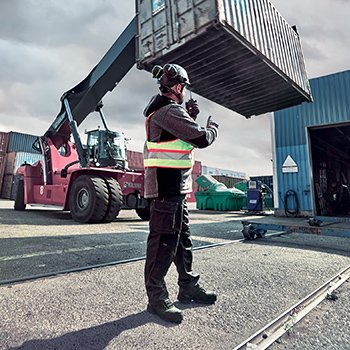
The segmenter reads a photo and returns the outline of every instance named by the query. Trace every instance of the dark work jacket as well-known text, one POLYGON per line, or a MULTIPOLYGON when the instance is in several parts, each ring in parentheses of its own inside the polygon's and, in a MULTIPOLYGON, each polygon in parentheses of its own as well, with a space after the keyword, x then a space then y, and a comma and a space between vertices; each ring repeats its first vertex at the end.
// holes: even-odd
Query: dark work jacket
MULTIPOLYGON (((205 128, 197 124, 189 115, 185 109, 174 101, 162 95, 156 95, 151 100, 143 114, 147 117, 153 113, 147 126, 148 141, 156 142, 180 139, 191 144, 196 148, 204 148, 213 143, 217 136, 217 129, 213 127, 205 128)), ((145 168, 145 198, 151 198, 184 194, 192 192, 192 179, 191 177, 192 169, 149 168, 145 168)))

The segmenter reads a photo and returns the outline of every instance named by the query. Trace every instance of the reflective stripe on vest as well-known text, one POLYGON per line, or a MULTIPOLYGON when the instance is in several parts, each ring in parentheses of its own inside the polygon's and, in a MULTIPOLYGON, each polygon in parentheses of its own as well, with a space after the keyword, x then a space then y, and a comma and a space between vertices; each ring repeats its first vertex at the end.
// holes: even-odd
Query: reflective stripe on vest
POLYGON ((172 141, 154 142, 146 141, 144 159, 144 164, 145 168, 149 167, 172 168, 191 168, 194 164, 194 153, 193 151, 194 147, 190 144, 186 142, 178 139, 172 141))

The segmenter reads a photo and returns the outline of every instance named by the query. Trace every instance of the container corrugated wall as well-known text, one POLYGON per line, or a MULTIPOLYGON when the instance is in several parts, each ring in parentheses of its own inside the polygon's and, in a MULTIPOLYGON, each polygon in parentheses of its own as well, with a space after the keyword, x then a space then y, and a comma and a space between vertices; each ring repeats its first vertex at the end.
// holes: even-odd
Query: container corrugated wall
POLYGON ((144 153, 135 151, 127 150, 127 155, 128 167, 133 170, 142 170, 144 169, 143 158, 143 154, 144 153))
POLYGON ((202 165, 200 161, 195 161, 195 162, 192 173, 192 192, 187 195, 187 197, 186 197, 188 202, 196 202, 195 192, 197 192, 199 187, 195 180, 201 175, 202 167, 202 165))
POLYGON ((8 133, 2 132, 0 132, 0 154, 6 153, 8 144, 8 133))
POLYGON ((1 190, 3 181, 4 172, 6 161, 6 153, 8 142, 8 133, 2 132, 0 132, 0 192, 1 194, 1 190))
POLYGON ((44 161, 44 156, 41 154, 32 153, 24 152, 17 152, 16 155, 13 172, 13 174, 15 174, 18 168, 24 164, 29 164, 31 165, 39 161, 45 162, 44 161))
POLYGON ((13 175, 11 174, 5 174, 3 178, 2 186, 1 191, 1 198, 7 199, 11 199, 11 195, 13 182, 13 175))
POLYGON ((311 88, 313 92, 314 100, 313 104, 302 105, 276 112, 274 116, 274 133, 276 153, 276 157, 275 161, 277 177, 279 199, 278 208, 283 209, 283 199, 286 192, 290 189, 296 191, 298 195, 301 210, 307 212, 313 211, 312 202, 311 164, 308 146, 308 127, 327 125, 339 123, 350 123, 350 101, 349 97, 350 89, 350 70, 338 73, 310 80, 311 88), (298 173, 282 173, 282 165, 289 154, 298 166, 298 173))
POLYGON ((295 30, 291 27, 272 4, 269 0, 240 0, 238 1, 226 0, 221 1, 224 10, 221 17, 225 21, 274 64, 284 72, 297 84, 304 90, 310 92, 310 88, 306 73, 302 49, 299 37, 295 30))
POLYGON ((202 165, 202 175, 220 175, 227 176, 235 178, 244 179, 246 178, 246 174, 245 173, 232 170, 217 168, 211 167, 204 165, 202 165))
POLYGON ((16 159, 16 152, 9 152, 8 154, 7 152, 5 159, 4 173, 5 175, 12 174, 13 176, 14 172, 15 165, 16 159))
POLYGON ((1 190, 3 182, 4 173, 5 161, 5 156, 7 156, 3 153, 0 153, 0 192, 1 194, 1 190))
POLYGON ((150 71, 155 64, 178 63, 188 70, 194 91, 203 96, 245 116, 260 114, 299 104, 311 100, 311 92, 307 76, 299 35, 283 18, 268 0, 238 0, 234 1, 222 0, 166 0, 162 1, 136 0, 138 18, 137 57, 138 67, 150 71))
POLYGON ((16 132, 10 132, 9 134, 9 138, 8 143, 7 152, 23 152, 36 153, 40 153, 33 150, 32 146, 34 142, 38 136, 27 134, 16 132))
POLYGON ((33 164, 40 160, 44 162, 44 156, 38 153, 20 152, 10 152, 3 155, 2 158, 0 154, 0 176, 2 170, 2 174, 0 184, 0 191, 1 197, 7 199, 11 199, 13 176, 16 172, 19 167, 25 163, 29 164, 33 164))

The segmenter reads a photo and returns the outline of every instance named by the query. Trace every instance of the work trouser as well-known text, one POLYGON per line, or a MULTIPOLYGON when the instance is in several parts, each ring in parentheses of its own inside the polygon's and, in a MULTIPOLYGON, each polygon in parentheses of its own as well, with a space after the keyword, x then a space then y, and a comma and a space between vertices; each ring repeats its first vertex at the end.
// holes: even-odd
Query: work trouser
POLYGON ((151 205, 150 231, 147 243, 147 248, 145 270, 145 284, 150 305, 157 305, 169 297, 164 279, 173 261, 176 266, 178 274, 178 286, 185 289, 193 287, 199 281, 199 275, 192 272, 192 262, 193 258, 192 251, 192 242, 189 229, 189 215, 185 195, 152 199, 151 205))

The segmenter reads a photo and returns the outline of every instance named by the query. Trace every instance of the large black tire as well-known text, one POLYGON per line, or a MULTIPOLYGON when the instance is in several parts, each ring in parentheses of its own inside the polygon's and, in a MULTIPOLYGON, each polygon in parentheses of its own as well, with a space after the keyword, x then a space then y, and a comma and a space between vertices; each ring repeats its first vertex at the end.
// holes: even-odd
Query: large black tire
POLYGON ((121 209, 121 207, 123 202, 123 198, 121 189, 119 184, 117 180, 111 177, 107 177, 103 179, 106 183, 108 189, 109 195, 109 202, 107 211, 105 216, 102 221, 106 223, 111 222, 117 217, 121 209))
POLYGON ((14 205, 14 209, 19 211, 23 211, 26 209, 26 205, 24 202, 24 181, 25 180, 21 179, 19 181, 18 179, 17 193, 16 193, 14 205))
POLYGON ((148 206, 149 207, 142 208, 138 208, 137 207, 136 212, 141 219, 145 221, 149 221, 150 219, 150 207, 148 206))
POLYGON ((69 197, 69 203, 71 215, 75 221, 85 223, 100 223, 106 216, 109 205, 109 193, 107 185, 103 178, 86 175, 82 175, 75 180, 72 186, 69 197))

